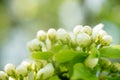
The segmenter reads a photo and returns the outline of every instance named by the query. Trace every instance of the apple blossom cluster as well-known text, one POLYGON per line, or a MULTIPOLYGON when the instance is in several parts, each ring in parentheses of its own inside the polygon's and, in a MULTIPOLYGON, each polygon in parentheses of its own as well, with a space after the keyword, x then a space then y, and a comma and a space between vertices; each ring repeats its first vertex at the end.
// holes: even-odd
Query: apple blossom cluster
MULTIPOLYGON (((84 65, 91 69, 89 70, 91 71, 92 70, 99 64, 100 66, 103 70, 109 68, 110 66, 110 72, 116 72, 120 71, 120 64, 118 63, 111 63, 111 61, 105 57, 103 56, 99 58, 99 57, 95 55, 99 55, 100 51, 98 50, 100 49, 107 46, 111 46, 110 45, 112 41, 112 37, 110 35, 109 36, 105 30, 103 30, 104 25, 102 24, 97 24, 93 29, 89 26, 86 26, 78 25, 74 27, 73 31, 69 32, 61 28, 57 30, 53 28, 50 28, 47 32, 43 30, 39 30, 37 33, 36 38, 32 40, 27 43, 27 46, 32 54, 38 53, 37 58, 35 57, 36 58, 31 60, 33 61, 23 61, 20 65, 16 67, 16 66, 12 64, 8 64, 4 67, 4 71, 0 71, 0 80, 79 80, 90 80, 83 77, 79 78, 76 78, 75 72, 76 70, 76 66, 80 66, 82 69, 84 65), (72 66, 70 70, 73 70, 73 66, 75 69, 74 71, 70 71, 68 69, 65 64, 65 63, 68 64, 67 62, 69 62, 75 58, 74 56, 78 56, 78 61, 80 55, 81 59, 84 57, 86 59, 81 60, 81 62, 83 64, 74 65, 70 65, 72 66), (66 44, 67 46, 69 51, 68 52, 72 56, 67 55, 66 51, 63 50, 63 52, 64 53, 55 52, 52 54, 50 54, 52 51, 53 47, 61 45, 63 45, 63 48, 66 44), (71 76, 70 76, 68 72, 73 72, 71 76), (48 79, 55 75, 55 79, 54 78, 50 79, 48 79), (64 54, 65 58, 63 58, 62 54, 64 54), (71 53, 75 53, 76 54, 71 54, 71 53), (83 56, 81 58, 80 54, 81 55, 83 56), (57 74, 57 79, 56 77, 57 74), (62 66, 62 70, 61 68, 62 66)), ((99 76, 96 77, 100 79, 100 80, 104 80, 100 77, 103 73, 101 72, 99 76)), ((93 80, 97 80, 99 79, 95 79, 93 80)), ((77 62, 73 63, 76 64, 77 62)), ((62 52, 62 47, 61 50, 62 52)), ((89 79, 92 80, 94 79, 89 79)))
POLYGON ((76 49, 74 50, 86 48, 92 44, 93 43, 95 43, 98 48, 104 46, 108 46, 110 45, 112 41, 112 37, 111 36, 107 34, 107 32, 103 30, 104 25, 103 24, 99 24, 97 25, 92 29, 90 26, 86 26, 78 25, 74 28, 72 32, 68 32, 65 30, 61 28, 57 30, 56 30, 52 28, 47 31, 49 32, 46 32, 42 30, 38 31, 37 34, 36 38, 29 42, 28 43, 28 47, 30 51, 49 51, 52 47, 52 46, 61 44, 65 44, 69 46, 71 48, 76 49))

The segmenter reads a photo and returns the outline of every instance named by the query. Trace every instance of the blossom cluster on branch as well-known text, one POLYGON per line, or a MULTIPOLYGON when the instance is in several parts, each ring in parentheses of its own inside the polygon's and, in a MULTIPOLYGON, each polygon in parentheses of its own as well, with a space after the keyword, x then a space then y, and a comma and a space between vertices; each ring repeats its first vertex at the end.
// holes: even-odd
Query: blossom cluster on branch
POLYGON ((16 67, 16 66, 12 64, 8 64, 4 67, 4 71, 0 71, 0 80, 112 80, 116 80, 120 78, 120 73, 119 75, 120 69, 120 64, 117 62, 112 62, 111 59, 119 59, 120 57, 119 52, 120 54, 120 47, 119 45, 113 46, 110 45, 112 41, 112 37, 110 35, 109 36, 105 30, 103 30, 104 25, 102 24, 97 24, 93 29, 89 26, 86 26, 78 25, 74 27, 73 31, 69 32, 61 28, 57 30, 53 28, 50 28, 47 32, 43 30, 39 30, 37 33, 36 38, 28 42, 27 45, 31 53, 31 56, 30 61, 23 61, 20 65, 16 67))
POLYGON ((109 46, 110 45, 112 41, 112 37, 111 36, 107 34, 107 32, 102 29, 104 25, 102 24, 100 24, 96 25, 93 29, 93 31, 90 26, 86 26, 78 25, 73 29, 73 32, 68 32, 65 30, 61 28, 56 31, 56 30, 52 28, 47 31, 49 32, 46 32, 42 30, 38 31, 37 34, 37 38, 32 40, 33 41, 28 42, 28 46, 31 52, 32 51, 46 51, 50 50, 53 45, 65 44, 74 49, 77 50, 77 48, 84 49, 82 48, 87 48, 89 46, 93 43, 94 43, 99 47, 105 46, 109 46))

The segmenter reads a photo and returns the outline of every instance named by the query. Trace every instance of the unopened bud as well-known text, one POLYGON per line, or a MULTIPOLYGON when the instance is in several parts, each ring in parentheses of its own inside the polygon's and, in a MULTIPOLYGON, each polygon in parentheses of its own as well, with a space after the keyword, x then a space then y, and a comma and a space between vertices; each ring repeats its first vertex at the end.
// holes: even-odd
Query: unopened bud
POLYGON ((85 26, 82 28, 82 32, 87 33, 85 34, 91 35, 92 34, 92 30, 90 26, 85 26))
POLYGON ((70 35, 71 42, 70 40, 71 44, 71 45, 73 48, 77 48, 75 47, 78 46, 76 42, 76 38, 74 34, 72 33, 68 34, 70 35))
POLYGON ((42 77, 42 80, 45 80, 50 77, 54 74, 54 68, 52 64, 50 63, 48 64, 43 68, 38 71, 37 75, 37 79, 41 79, 42 77))
POLYGON ((37 39, 33 39, 33 40, 27 43, 27 47, 28 47, 30 51, 40 51, 42 46, 41 42, 37 39))
POLYGON ((24 61, 20 64, 23 66, 27 67, 28 70, 31 70, 31 63, 26 61, 24 61))
POLYGON ((0 80, 8 80, 8 77, 6 73, 2 71, 0 71, 0 80))
POLYGON ((14 77, 15 77, 16 73, 16 69, 15 65, 11 64, 7 64, 4 69, 4 70, 9 76, 14 77))
POLYGON ((82 25, 78 25, 74 27, 76 28, 73 29, 73 33, 76 35, 80 33, 81 32, 82 32, 83 25, 82 27, 82 25))
POLYGON ((111 63, 111 61, 110 60, 105 58, 101 58, 100 63, 101 67, 104 69, 106 69, 110 67, 111 63))
POLYGON ((36 72, 41 69, 42 65, 42 63, 38 61, 36 61, 32 63, 32 70, 36 72))
POLYGON ((100 24, 96 25, 93 29, 92 33, 92 37, 95 43, 96 42, 97 43, 100 39, 100 38, 106 34, 106 33, 102 28, 105 26, 103 24, 100 24))
POLYGON ((96 42, 101 42, 101 41, 103 37, 104 36, 108 34, 103 30, 100 30, 96 35, 96 37, 95 35, 93 39, 94 41, 94 42, 98 43, 96 42))
POLYGON ((57 34, 57 39, 64 43, 67 43, 70 39, 70 35, 63 29, 58 29, 57 34))
POLYGON ((101 30, 103 30, 101 29, 105 26, 101 23, 97 25, 93 28, 93 34, 95 32, 99 32, 101 30))
POLYGON ((57 33, 55 29, 52 28, 48 30, 47 34, 49 39, 52 41, 56 39, 57 33))
POLYGON ((101 43, 102 45, 106 45, 106 46, 110 45, 112 41, 112 37, 108 35, 106 35, 102 37, 101 43))
POLYGON ((42 30, 41 30, 37 32, 37 36, 38 40, 45 42, 44 41, 46 40, 47 36, 46 32, 42 30))
POLYGON ((28 68, 27 67, 23 65, 19 65, 16 69, 17 75, 19 76, 26 77, 28 73, 28 68))
POLYGON ((91 41, 91 40, 90 36, 85 33, 80 33, 79 35, 78 33, 76 40, 78 45, 82 47, 85 47, 89 45, 91 41))
POLYGON ((118 63, 113 63, 111 67, 111 71, 113 72, 117 72, 120 71, 120 64, 118 63))

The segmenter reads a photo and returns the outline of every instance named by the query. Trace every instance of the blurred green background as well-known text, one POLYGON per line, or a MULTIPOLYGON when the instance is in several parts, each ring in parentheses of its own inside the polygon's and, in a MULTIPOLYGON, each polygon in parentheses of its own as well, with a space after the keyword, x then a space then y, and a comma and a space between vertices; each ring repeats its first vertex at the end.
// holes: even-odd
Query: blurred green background
POLYGON ((64 28, 68 30, 72 30, 73 27, 78 24, 86 25, 90 25, 92 27, 99 23, 104 23, 105 25, 104 29, 113 37, 113 45, 116 44, 120 44, 120 0, 0 0, 0 69, 1 69, 8 63, 12 63, 18 65, 22 60, 27 59, 28 59, 30 54, 29 53, 28 49, 26 47, 26 43, 32 39, 35 38, 36 34, 37 31, 41 29, 48 30, 48 28, 54 28, 58 29, 60 27, 64 28))

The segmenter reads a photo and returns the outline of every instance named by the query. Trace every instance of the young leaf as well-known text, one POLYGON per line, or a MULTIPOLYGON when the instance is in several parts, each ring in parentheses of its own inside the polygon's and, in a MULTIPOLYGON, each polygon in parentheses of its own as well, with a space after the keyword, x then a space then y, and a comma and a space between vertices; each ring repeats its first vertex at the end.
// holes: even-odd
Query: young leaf
POLYGON ((112 48, 120 49, 120 45, 115 45, 111 47, 114 47, 112 48))
POLYGON ((110 46, 102 48, 100 50, 100 55, 103 57, 111 58, 115 59, 119 59, 120 57, 120 47, 114 46, 110 47, 110 46))
POLYGON ((47 60, 53 56, 53 53, 51 52, 33 52, 32 54, 32 58, 37 59, 47 60))
POLYGON ((55 53, 57 53, 62 50, 68 49, 68 46, 66 45, 56 45, 52 47, 51 51, 55 53))
POLYGON ((76 56, 80 54, 81 52, 70 50, 61 50, 59 53, 55 54, 55 58, 57 62, 62 63, 64 63, 70 61, 76 56))
POLYGON ((99 57, 99 52, 97 48, 96 49, 95 44, 92 44, 90 48, 90 53, 91 51, 90 57, 99 57))
POLYGON ((89 56, 86 58, 85 62, 84 62, 86 66, 92 69, 98 64, 99 56, 99 52, 95 46, 94 43, 91 47, 90 52, 91 52, 89 56))
POLYGON ((48 80, 60 80, 58 76, 53 76, 48 80))
POLYGON ((87 54, 83 52, 82 51, 80 55, 78 55, 71 60, 69 64, 69 75, 72 76, 73 72, 73 66, 77 63, 78 63, 82 62, 80 63, 84 62, 84 61, 88 55, 89 54, 87 54))
POLYGON ((91 74, 90 70, 87 68, 81 63, 78 63, 74 65, 74 70, 73 74, 71 78, 71 80, 80 80, 78 79, 85 80, 98 80, 95 75, 96 74, 91 74))
POLYGON ((117 76, 113 77, 107 77, 106 80, 119 80, 120 78, 120 76, 117 76))

